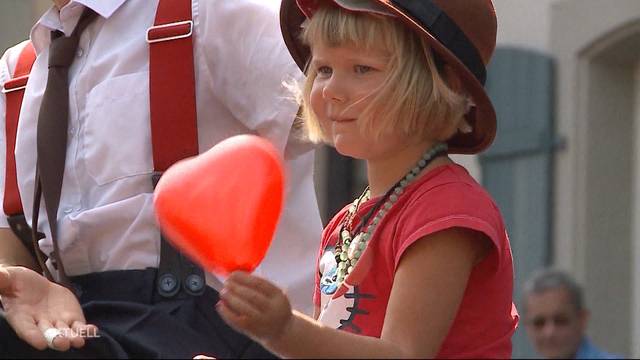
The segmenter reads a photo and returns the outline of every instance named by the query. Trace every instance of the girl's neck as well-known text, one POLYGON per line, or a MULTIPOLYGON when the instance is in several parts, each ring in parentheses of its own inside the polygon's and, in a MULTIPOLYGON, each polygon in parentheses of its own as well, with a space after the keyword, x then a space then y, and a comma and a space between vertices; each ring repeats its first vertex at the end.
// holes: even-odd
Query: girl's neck
POLYGON ((53 0, 54 5, 58 8, 58 10, 62 9, 65 5, 69 3, 70 0, 53 0))
MULTIPOLYGON (((376 159, 367 160, 367 174, 371 193, 371 197, 383 195, 410 171, 414 167, 425 152, 435 146, 436 142, 423 142, 415 145, 409 145, 399 151, 392 156, 376 159)), ((451 160, 444 155, 433 160, 417 177, 420 177, 433 168, 444 164, 451 163, 451 160)))

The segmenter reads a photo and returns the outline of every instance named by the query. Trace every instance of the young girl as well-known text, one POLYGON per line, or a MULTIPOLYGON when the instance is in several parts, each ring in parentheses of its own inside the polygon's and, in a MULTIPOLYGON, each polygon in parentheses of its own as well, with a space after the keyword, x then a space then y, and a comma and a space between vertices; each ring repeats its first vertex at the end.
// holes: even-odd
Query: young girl
POLYGON ((310 139, 331 144, 343 155, 366 160, 369 186, 355 201, 337 214, 324 230, 317 266, 314 319, 292 310, 284 292, 266 280, 239 271, 226 280, 217 309, 230 326, 246 334, 281 357, 403 358, 407 357, 506 358, 511 356, 511 339, 518 317, 512 304, 513 277, 511 251, 501 215, 489 195, 463 169, 448 158, 447 152, 476 153, 488 147, 495 134, 495 112, 483 88, 485 67, 495 46, 496 26, 495 13, 490 0, 284 0, 281 13, 282 28, 291 53, 308 75, 302 94, 305 126, 310 139))

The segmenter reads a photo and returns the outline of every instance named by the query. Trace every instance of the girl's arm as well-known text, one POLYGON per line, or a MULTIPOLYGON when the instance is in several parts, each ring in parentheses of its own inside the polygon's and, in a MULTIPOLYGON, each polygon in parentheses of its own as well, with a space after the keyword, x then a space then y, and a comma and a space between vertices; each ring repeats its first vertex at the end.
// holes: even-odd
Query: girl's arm
POLYGON ((291 309, 285 294, 280 289, 263 279, 243 273, 234 273, 228 279, 222 292, 218 310, 223 318, 232 326, 248 335, 271 351, 283 357, 397 358, 418 357, 435 357, 454 319, 463 296, 472 267, 488 253, 490 241, 481 234, 470 230, 453 228, 424 237, 416 242, 405 251, 397 268, 380 339, 362 336, 326 327, 318 322, 291 309))

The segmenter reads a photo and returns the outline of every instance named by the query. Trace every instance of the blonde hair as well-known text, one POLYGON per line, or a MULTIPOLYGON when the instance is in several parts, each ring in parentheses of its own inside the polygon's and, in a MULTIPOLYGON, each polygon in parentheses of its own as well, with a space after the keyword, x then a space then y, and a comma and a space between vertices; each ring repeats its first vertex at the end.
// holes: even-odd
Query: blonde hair
MULTIPOLYGON (((438 141, 447 141, 464 123, 463 118, 468 109, 469 101, 467 97, 452 90, 438 72, 434 58, 428 44, 410 29, 391 17, 369 14, 349 12, 334 6, 323 6, 308 20, 302 33, 302 41, 309 46, 319 43, 332 47, 344 45, 367 49, 381 49, 389 54, 389 72, 381 87, 373 91, 371 103, 360 116, 359 125, 362 132, 376 140, 380 140, 384 135, 398 129, 408 136, 418 135, 422 139, 438 141), (384 123, 378 119, 385 119, 384 123)), ((302 118, 307 137, 313 142, 329 142, 310 106, 310 93, 317 75, 316 70, 310 67, 300 95, 302 106, 302 118)))

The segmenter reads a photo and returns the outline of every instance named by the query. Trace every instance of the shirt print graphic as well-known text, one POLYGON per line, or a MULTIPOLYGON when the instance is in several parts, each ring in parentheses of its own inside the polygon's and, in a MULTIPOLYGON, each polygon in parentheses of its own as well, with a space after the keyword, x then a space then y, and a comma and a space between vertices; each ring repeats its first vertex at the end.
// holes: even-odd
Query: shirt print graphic
POLYGON ((342 284, 337 282, 337 263, 335 255, 335 246, 329 245, 325 248, 319 263, 321 302, 321 312, 318 320, 325 325, 334 328, 342 330, 347 330, 354 333, 360 333, 363 331, 355 323, 356 317, 365 316, 370 313, 362 307, 360 303, 362 299, 373 299, 376 297, 371 294, 365 294, 360 291, 359 286, 367 267, 361 265, 364 259, 364 255, 352 273, 348 275, 342 284))

